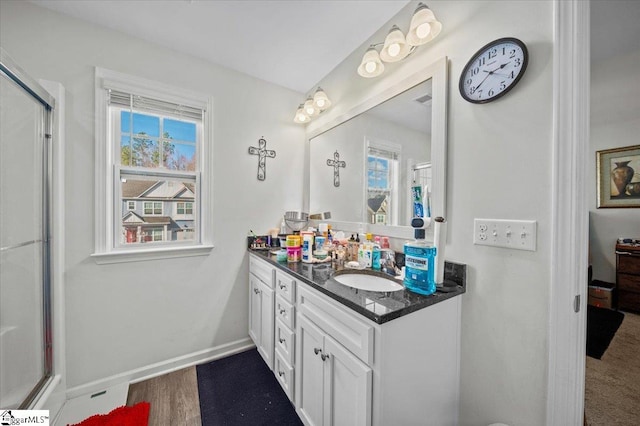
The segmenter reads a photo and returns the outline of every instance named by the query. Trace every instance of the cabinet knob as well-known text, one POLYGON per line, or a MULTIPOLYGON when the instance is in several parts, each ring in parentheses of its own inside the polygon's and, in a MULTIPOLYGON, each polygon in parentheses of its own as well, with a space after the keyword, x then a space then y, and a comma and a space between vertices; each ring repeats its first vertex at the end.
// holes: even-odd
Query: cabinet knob
POLYGON ((279 338, 279 341, 282 345, 285 341, 285 339, 281 338, 279 338))
POLYGON ((281 377, 284 376, 285 373, 282 371, 278 371, 278 375, 281 377))
POLYGON ((260 290, 256 288, 253 289, 253 290, 255 294, 259 294, 260 292, 260 290))
POLYGON ((314 352, 317 356, 319 353, 323 353, 322 352, 321 348, 314 348, 314 352))
POLYGON ((285 313, 287 311, 284 309, 280 309, 280 311, 279 311, 281 315, 285 313))
POLYGON ((285 289, 286 287, 286 285, 282 284, 279 285, 280 289, 285 289))
POLYGON ((323 362, 324 361, 330 357, 330 355, 328 354, 321 354, 321 358, 323 362))

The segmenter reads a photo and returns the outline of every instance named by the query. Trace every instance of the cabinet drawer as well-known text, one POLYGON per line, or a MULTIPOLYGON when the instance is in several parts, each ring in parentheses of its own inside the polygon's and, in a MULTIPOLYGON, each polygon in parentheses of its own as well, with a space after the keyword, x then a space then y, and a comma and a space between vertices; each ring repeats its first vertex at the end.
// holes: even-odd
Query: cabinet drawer
POLYGON ((628 311, 640 312, 640 293, 630 292, 624 290, 620 290, 618 294, 618 309, 628 311))
POLYGON ((294 369, 286 361, 281 355, 278 351, 276 351, 275 360, 274 370, 274 374, 285 392, 289 399, 293 402, 293 398, 294 394, 293 390, 294 384, 294 369))
POLYGON ((275 338, 276 350, 280 352, 283 357, 290 365, 294 365, 295 341, 295 334, 292 330, 287 327, 278 319, 276 322, 275 338))
POLYGON ((276 298, 276 310, 275 314, 278 319, 287 327, 292 330, 295 328, 295 323, 294 318, 295 314, 295 310, 294 306, 286 301, 282 297, 278 296, 276 298))
POLYGON ((258 278, 266 284, 273 290, 274 284, 274 268, 264 261, 257 258, 253 255, 250 255, 249 261, 250 273, 254 274, 258 278))
POLYGON ((286 274, 276 270, 276 293, 282 297, 283 299, 292 304, 295 303, 295 293, 296 281, 290 276, 286 274))
POLYGON ((617 285, 620 290, 625 290, 640 293, 640 275, 629 275, 621 273, 617 274, 618 281, 617 285))
POLYGON ((373 350, 374 328, 347 311, 348 308, 337 307, 323 296, 312 290, 301 285, 297 287, 299 313, 304 315, 364 362, 370 366, 373 361, 373 350))
POLYGON ((622 252, 617 252, 617 260, 618 258, 617 270, 618 272, 634 274, 640 274, 640 254, 633 254, 622 252))

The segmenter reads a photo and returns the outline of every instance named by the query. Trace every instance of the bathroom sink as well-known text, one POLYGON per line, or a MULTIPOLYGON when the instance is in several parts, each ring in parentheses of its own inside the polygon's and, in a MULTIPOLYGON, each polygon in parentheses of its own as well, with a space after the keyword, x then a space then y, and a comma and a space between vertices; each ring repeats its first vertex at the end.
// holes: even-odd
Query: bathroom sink
POLYGON ((391 278, 386 278, 378 276, 360 273, 342 273, 344 274, 334 275, 333 279, 343 285, 355 288, 369 291, 386 292, 390 292, 402 290, 404 289, 403 285, 395 281, 391 278))

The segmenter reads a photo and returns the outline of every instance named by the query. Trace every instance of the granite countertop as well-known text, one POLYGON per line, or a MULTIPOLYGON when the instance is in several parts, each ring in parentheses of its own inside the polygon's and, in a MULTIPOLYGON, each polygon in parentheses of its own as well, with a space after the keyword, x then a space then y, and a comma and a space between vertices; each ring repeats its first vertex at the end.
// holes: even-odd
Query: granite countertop
MULTIPOLYGON (((358 289, 341 284, 331 278, 336 272, 346 269, 342 267, 336 267, 330 262, 321 263, 283 262, 278 262, 275 255, 270 254, 268 250, 249 250, 248 251, 314 288, 376 323, 381 324, 460 295, 465 292, 466 278, 466 265, 450 262, 445 262, 445 281, 447 285, 446 292, 438 290, 434 295, 424 296, 405 290, 390 292, 377 292, 358 289)), ((367 273, 390 277, 381 272, 373 271, 369 269, 367 273)), ((396 280, 400 285, 403 281, 396 280)))

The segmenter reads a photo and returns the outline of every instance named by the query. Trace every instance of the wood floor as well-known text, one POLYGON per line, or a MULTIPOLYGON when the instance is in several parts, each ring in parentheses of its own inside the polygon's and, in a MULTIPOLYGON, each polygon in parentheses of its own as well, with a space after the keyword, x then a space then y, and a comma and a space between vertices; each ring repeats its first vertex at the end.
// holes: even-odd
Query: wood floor
POLYGON ((149 426, 201 426, 201 419, 196 371, 194 366, 130 385, 126 404, 130 406, 142 401, 150 402, 149 426))

